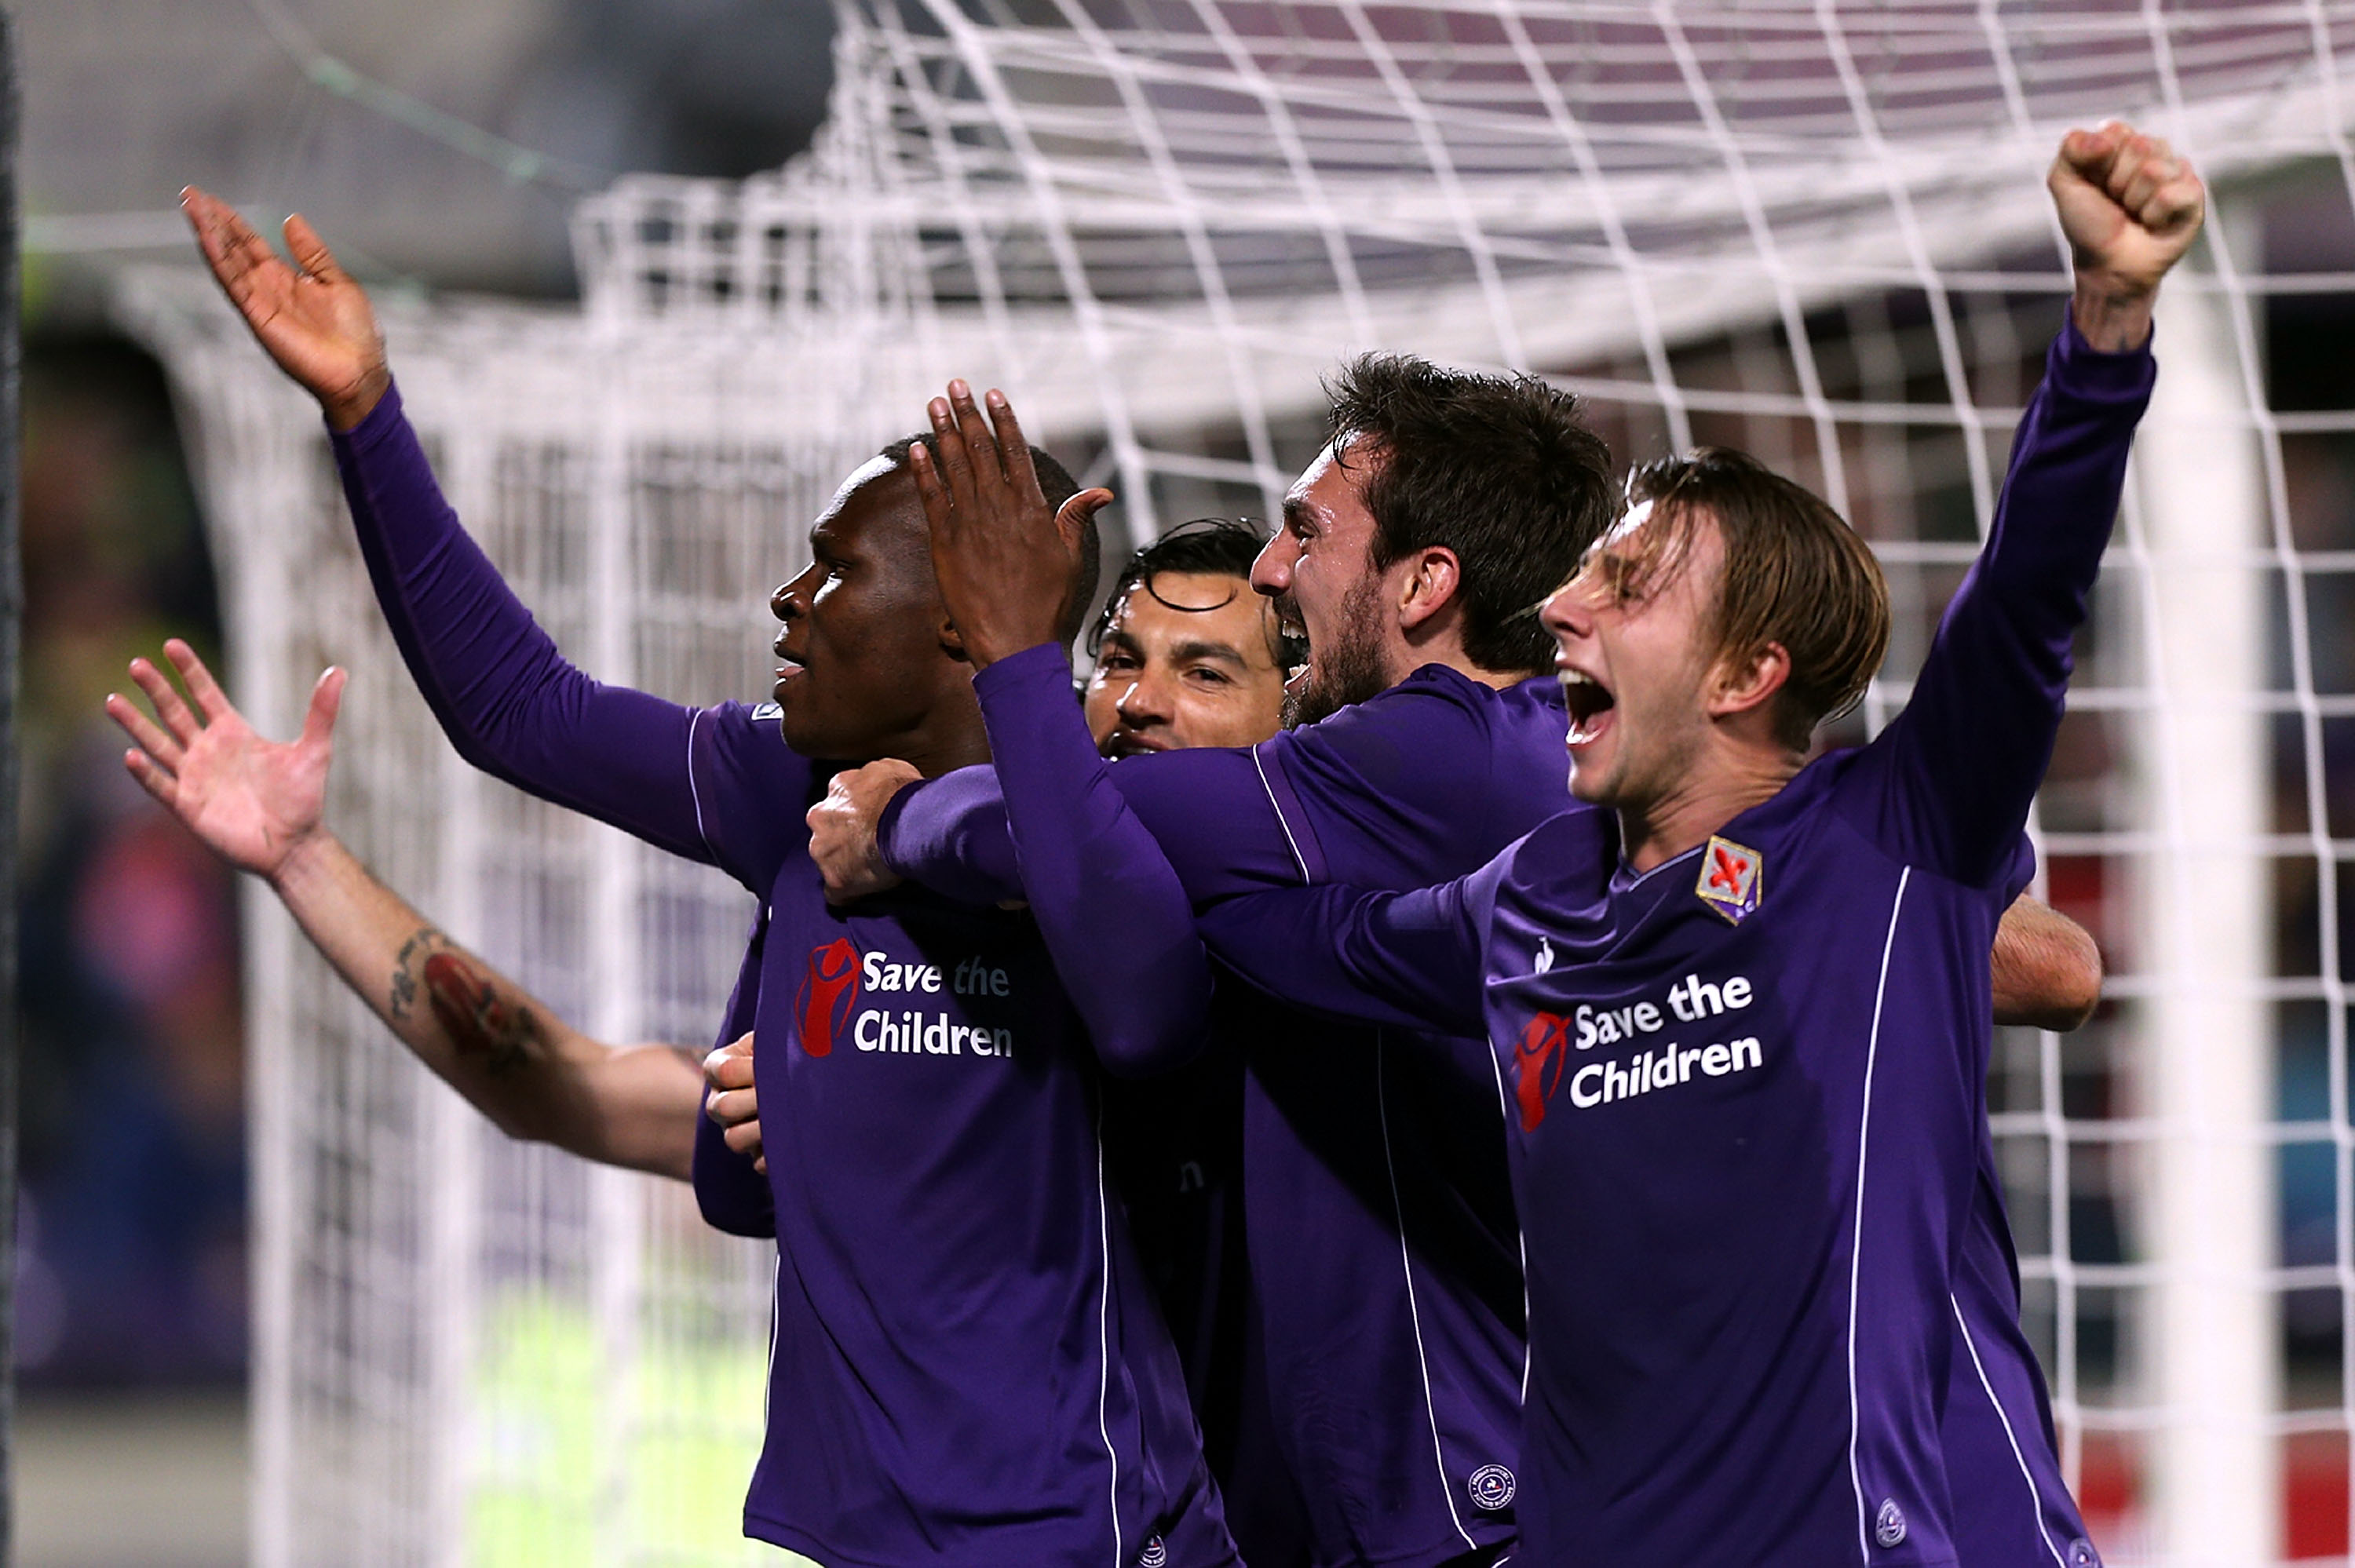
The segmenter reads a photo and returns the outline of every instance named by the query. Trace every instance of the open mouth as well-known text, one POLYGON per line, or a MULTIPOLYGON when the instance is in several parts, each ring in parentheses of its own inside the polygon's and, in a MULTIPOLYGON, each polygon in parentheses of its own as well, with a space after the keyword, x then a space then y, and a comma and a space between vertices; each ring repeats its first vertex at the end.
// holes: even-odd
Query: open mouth
POLYGON ((1118 728, 1106 736, 1100 748, 1101 755, 1109 759, 1118 759, 1128 757, 1159 752, 1167 748, 1165 744, 1138 735, 1124 728, 1118 728))
POLYGON ((805 672, 807 667, 803 660, 780 645, 774 648, 775 654, 773 695, 780 701, 783 699, 787 685, 793 677, 805 672))
POLYGON ((1581 671, 1564 668, 1558 672, 1569 716, 1568 744, 1574 747, 1595 740, 1608 726, 1607 715, 1615 705, 1615 698, 1599 681, 1581 671))

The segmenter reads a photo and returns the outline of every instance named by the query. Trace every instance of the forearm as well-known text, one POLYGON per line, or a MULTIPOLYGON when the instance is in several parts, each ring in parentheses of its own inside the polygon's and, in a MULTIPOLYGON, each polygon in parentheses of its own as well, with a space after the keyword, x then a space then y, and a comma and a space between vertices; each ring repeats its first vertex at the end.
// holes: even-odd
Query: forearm
POLYGON ((1212 954, 1262 991, 1293 1005, 1345 1020, 1457 1036, 1483 1034, 1481 914, 1465 881, 1408 893, 1370 892, 1336 885, 1260 893, 1226 900, 1202 912, 1199 927, 1212 954))
POLYGON ((612 823, 675 853, 709 860, 687 771, 691 711, 625 688, 603 686, 568 662, 462 525, 439 488, 394 389, 389 389, 356 429, 336 434, 333 445, 363 557, 382 610, 421 694, 460 754, 479 768, 537 795, 612 823))
POLYGON ((1125 1076, 1158 1073, 1181 1065, 1199 1052, 1208 1026, 1211 975, 1186 893, 1157 842, 1131 812, 1096 750, 1071 691, 1061 649, 1042 645, 994 663, 975 676, 1026 897, 1064 985, 1106 1067, 1125 1076))
POLYGON ((666 1045, 616 1047, 587 1038, 555 1017, 542 1003, 443 935, 374 876, 331 834, 305 839, 269 881, 307 937, 353 990, 425 1065, 511 1137, 556 1145, 584 1158, 685 1179, 700 1104, 700 1079, 694 1062, 666 1045))
POLYGON ((2023 895, 2004 914, 1998 928, 1992 954, 1994 1014, 1997 1023, 2068 1032, 2084 1024, 2098 1003, 2104 970, 2099 948, 2090 933, 2073 920, 2031 897, 2023 895))

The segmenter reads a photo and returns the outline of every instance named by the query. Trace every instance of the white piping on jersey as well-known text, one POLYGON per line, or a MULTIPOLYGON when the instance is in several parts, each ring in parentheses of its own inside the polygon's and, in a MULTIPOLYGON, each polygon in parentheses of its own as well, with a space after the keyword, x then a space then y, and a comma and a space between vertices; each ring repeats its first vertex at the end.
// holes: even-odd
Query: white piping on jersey
POLYGON ((764 1433, 769 1429, 769 1420, 773 1392, 774 1365, 779 1340, 780 1302, 782 1292, 782 1244, 780 1240, 778 1256, 773 1271, 773 1288, 771 1308, 771 1330, 768 1353, 767 1375, 763 1383, 763 1406, 762 1422, 764 1433))
POLYGON ((1284 832, 1294 858, 1300 870, 1304 885, 1309 884, 1312 880, 1307 863, 1272 787, 1258 747, 1253 746, 1251 754, 1273 810, 1284 832))
MULTIPOLYGON (((1530 1369, 1530 1357, 1527 1330, 1530 1310, 1526 1255, 1526 1235, 1518 1223, 1517 1207, 1515 1213, 1516 1241, 1523 1279, 1524 1294, 1524 1353, 1519 1389, 1520 1401, 1526 1406, 1530 1369)), ((1497 1052, 1492 1047, 1487 1051, 1497 1088, 1500 1121, 1508 1133, 1511 1123, 1510 1109, 1501 1074, 1501 1064, 1497 1052)), ((1490 1568, 1499 1568, 1503 1560, 1490 1568)))
POLYGON ((2043 1499, 2024 1457, 2009 1416, 1993 1389, 1967 1325, 1952 1294, 1948 1297, 1976 1374, 1998 1417, 2027 1488, 2039 1533, 2057 1566, 2068 1568, 2062 1551, 2052 1538, 2044 1520, 2043 1499))
POLYGON ((1102 1139, 1102 1105, 1096 1110, 1095 1144, 1101 1274, 1102 1283, 1099 1306, 1099 1429, 1111 1466, 1109 1498, 1114 1545, 1113 1568, 1125 1568, 1118 1509, 1118 1465, 1116 1449, 1109 1435, 1107 1412, 1109 1382, 1108 1308, 1111 1275, 1108 1209, 1104 1181, 1104 1160, 1102 1139))
MULTIPOLYGON (((1636 874, 1627 885, 1628 890, 1639 886, 1657 874, 1700 853, 1706 847, 1705 843, 1683 852, 1642 873, 1636 874)), ((1621 865, 1626 865, 1623 858, 1621 865)))
POLYGON ((699 836, 703 839, 705 850, 717 861, 718 855, 710 842, 695 776, 694 760, 694 740, 696 728, 707 710, 698 707, 692 711, 686 749, 686 772, 699 836))
POLYGON ((1856 1344, 1868 1141, 1878 1043, 1893 943, 1911 873, 1910 865, 1901 870, 1881 960, 1864 1073, 1855 1200, 1856 1213, 1851 1248, 1847 1354, 1851 1425, 1849 1464, 1859 1510, 1860 1562, 1871 1563, 1871 1512, 1861 1478, 1858 1453, 1860 1441, 1860 1412, 1857 1388, 1856 1344))
POLYGON ((1381 1131, 1386 1171, 1399 1230, 1401 1266, 1415 1339, 1419 1368, 1433 1445, 1433 1453, 1443 1497, 1447 1505, 1453 1524, 1469 1550, 1477 1551, 1479 1544, 1465 1528, 1455 1502, 1455 1488, 1444 1458, 1422 1332, 1402 1204, 1400 1198, 1388 1118, 1385 1073, 1386 1033, 1378 1027, 1375 1032, 1374 1070, 1376 1077, 1378 1117, 1381 1131))

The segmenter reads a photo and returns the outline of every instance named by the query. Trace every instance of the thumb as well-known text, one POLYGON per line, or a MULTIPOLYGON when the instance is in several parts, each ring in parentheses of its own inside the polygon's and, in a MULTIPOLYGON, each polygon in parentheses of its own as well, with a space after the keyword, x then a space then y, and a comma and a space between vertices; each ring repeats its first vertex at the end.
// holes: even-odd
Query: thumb
POLYGON ((324 283, 336 283, 350 281, 329 249, 313 227, 300 213, 289 216, 282 228, 290 254, 306 275, 324 283))
POLYGON ((1076 551, 1096 513, 1113 503, 1116 497, 1108 489, 1094 487, 1079 493, 1065 502, 1057 513, 1056 525, 1067 547, 1076 551))
POLYGON ((325 748, 330 746, 332 734, 347 679, 347 671, 333 666, 324 672, 314 686, 305 716, 300 744, 306 748, 325 748))

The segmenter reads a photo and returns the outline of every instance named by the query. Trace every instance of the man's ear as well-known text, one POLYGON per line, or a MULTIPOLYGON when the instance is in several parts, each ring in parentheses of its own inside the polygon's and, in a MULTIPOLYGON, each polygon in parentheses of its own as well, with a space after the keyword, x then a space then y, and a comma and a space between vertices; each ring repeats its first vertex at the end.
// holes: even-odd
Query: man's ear
POLYGON ((1398 588, 1399 623, 1402 630, 1411 636, 1455 599, 1461 586, 1460 562, 1455 552, 1444 546, 1427 546, 1395 565, 1405 568, 1398 588))
POLYGON ((938 623, 937 633, 939 644, 943 651, 952 658, 961 662, 969 662, 963 636, 954 620, 944 615, 938 623))
POLYGON ((1791 671, 1790 657, 1781 643, 1769 642, 1742 661, 1721 658, 1712 669, 1705 712, 1712 718, 1729 718, 1761 710, 1786 685, 1791 671))

